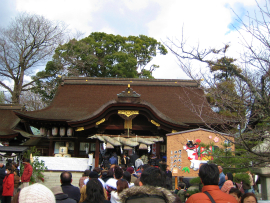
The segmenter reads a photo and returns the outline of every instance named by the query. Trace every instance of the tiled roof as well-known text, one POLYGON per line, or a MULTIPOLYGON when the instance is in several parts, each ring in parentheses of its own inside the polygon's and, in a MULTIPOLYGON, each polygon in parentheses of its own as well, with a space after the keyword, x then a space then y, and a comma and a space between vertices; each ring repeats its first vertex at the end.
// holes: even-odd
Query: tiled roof
POLYGON ((173 80, 135 79, 99 78, 76 78, 65 78, 64 83, 59 87, 56 95, 50 106, 39 111, 25 112, 18 112, 17 115, 34 119, 43 120, 58 120, 69 121, 90 118, 98 110, 103 108, 108 104, 117 104, 117 95, 126 89, 129 83, 134 91, 140 95, 141 104, 151 104, 151 106, 159 111, 159 114, 176 123, 186 123, 188 124, 203 123, 202 119, 193 111, 197 111, 206 122, 217 122, 212 118, 217 115, 211 110, 204 96, 203 90, 198 87, 198 83, 190 80, 173 80))
POLYGON ((17 134, 19 133, 13 130, 20 121, 20 119, 14 114, 13 110, 21 110, 21 106, 15 105, 5 104, 1 104, 0 107, 0 136, 17 134))

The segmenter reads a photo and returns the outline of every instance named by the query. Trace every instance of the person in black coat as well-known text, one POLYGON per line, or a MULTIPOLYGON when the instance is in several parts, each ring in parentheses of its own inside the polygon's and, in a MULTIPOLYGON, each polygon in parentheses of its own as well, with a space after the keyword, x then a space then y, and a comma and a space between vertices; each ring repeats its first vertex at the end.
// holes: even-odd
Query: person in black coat
POLYGON ((2 199, 3 185, 3 181, 6 175, 5 172, 6 168, 3 163, 0 163, 0 203, 2 199))
POLYGON ((132 164, 132 166, 135 166, 135 162, 139 157, 136 152, 130 157, 130 164, 132 164))
POLYGON ((81 194, 80 195, 80 190, 79 188, 72 185, 71 186, 72 178, 72 174, 70 172, 66 171, 64 172, 62 172, 60 177, 61 179, 62 186, 61 184, 61 186, 64 193, 68 195, 68 197, 73 199, 76 200, 77 203, 79 202, 81 194))

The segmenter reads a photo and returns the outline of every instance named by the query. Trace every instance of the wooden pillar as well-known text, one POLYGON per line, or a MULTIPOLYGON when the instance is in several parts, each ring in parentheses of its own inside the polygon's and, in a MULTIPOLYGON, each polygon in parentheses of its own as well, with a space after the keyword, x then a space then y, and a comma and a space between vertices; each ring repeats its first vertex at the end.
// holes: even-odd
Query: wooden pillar
POLYGON ((54 152, 54 146, 53 139, 50 139, 49 144, 49 156, 53 156, 54 152))
POLYGON ((100 147, 100 143, 98 139, 96 139, 96 143, 95 148, 96 146, 95 151, 95 167, 98 167, 99 163, 99 157, 100 147))
POLYGON ((175 176, 175 189, 178 188, 178 176, 175 176))

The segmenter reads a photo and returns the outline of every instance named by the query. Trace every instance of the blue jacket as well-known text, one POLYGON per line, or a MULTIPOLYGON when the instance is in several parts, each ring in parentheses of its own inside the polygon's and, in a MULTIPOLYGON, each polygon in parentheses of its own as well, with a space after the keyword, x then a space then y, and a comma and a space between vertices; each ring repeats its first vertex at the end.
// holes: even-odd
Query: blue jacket
POLYGON ((117 157, 113 156, 109 159, 110 164, 118 164, 118 160, 117 157))
POLYGON ((218 185, 220 189, 221 189, 226 180, 225 181, 225 176, 223 172, 222 171, 219 175, 219 181, 218 185))

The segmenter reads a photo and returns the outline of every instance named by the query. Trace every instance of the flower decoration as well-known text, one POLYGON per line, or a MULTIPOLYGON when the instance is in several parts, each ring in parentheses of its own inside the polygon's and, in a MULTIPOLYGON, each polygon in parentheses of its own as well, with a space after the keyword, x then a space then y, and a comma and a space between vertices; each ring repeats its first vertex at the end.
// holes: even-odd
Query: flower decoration
POLYGON ((209 139, 212 139, 212 136, 210 134, 209 139))
POLYGON ((215 143, 219 142, 219 138, 217 137, 215 137, 214 140, 214 142, 217 142, 215 143))

